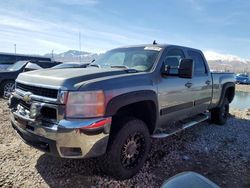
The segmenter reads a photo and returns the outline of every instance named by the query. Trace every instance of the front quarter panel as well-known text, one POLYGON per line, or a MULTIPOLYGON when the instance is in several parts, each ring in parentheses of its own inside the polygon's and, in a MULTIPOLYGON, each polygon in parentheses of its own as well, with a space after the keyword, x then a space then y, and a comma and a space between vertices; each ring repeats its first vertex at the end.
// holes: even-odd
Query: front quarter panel
POLYGON ((80 90, 84 91, 99 90, 103 90, 105 94, 106 102, 105 100, 106 106, 106 114, 112 115, 116 113, 119 108, 125 105, 145 100, 152 100, 157 103, 157 89, 155 81, 152 79, 154 74, 150 73, 130 73, 132 74, 121 75, 103 78, 95 79, 85 83, 81 86, 80 90))

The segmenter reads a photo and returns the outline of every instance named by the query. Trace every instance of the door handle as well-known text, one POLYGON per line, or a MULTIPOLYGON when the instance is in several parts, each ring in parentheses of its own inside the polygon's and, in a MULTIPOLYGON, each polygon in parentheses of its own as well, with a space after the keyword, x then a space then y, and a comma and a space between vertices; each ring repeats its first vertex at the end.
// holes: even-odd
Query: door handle
POLYGON ((205 83, 206 85, 210 85, 211 81, 209 80, 208 79, 205 83))
POLYGON ((184 85, 188 88, 190 88, 192 85, 192 83, 190 82, 188 82, 184 85))

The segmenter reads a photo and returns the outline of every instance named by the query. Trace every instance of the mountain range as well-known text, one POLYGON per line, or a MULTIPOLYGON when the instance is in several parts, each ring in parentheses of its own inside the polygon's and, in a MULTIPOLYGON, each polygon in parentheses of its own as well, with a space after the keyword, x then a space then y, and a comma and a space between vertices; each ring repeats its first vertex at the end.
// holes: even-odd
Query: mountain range
POLYGON ((208 62, 210 67, 212 70, 223 71, 243 72, 250 72, 250 60, 241 58, 237 56, 228 54, 220 54, 215 52, 209 51, 205 51, 204 54, 208 62))
POLYGON ((69 50, 67 51, 62 53, 56 54, 46 54, 43 56, 50 57, 56 61, 67 62, 80 62, 78 61, 85 62, 90 62, 94 59, 99 58, 97 57, 101 54, 87 52, 83 51, 73 50, 69 50))
MULTIPOLYGON (((228 54, 222 54, 211 51, 205 51, 204 54, 207 60, 211 70, 219 71, 223 71, 244 72, 250 72, 250 60, 241 58, 237 56, 228 54)), ((94 59, 98 58, 101 55, 97 53, 93 53, 82 51, 74 50, 70 50, 65 52, 57 54, 46 54, 43 56, 49 57, 53 57, 53 59, 57 61, 68 62, 80 62, 78 61, 85 62, 90 62, 94 59)))

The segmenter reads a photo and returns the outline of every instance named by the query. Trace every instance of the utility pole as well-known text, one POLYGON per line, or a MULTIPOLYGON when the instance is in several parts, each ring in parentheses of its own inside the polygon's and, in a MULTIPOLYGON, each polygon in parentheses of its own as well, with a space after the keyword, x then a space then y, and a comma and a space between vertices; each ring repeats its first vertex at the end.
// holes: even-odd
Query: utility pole
POLYGON ((79 32, 79 62, 81 62, 81 32, 79 32))
POLYGON ((52 50, 51 53, 51 58, 54 59, 54 50, 52 50))
POLYGON ((14 44, 14 50, 16 56, 16 44, 14 44))

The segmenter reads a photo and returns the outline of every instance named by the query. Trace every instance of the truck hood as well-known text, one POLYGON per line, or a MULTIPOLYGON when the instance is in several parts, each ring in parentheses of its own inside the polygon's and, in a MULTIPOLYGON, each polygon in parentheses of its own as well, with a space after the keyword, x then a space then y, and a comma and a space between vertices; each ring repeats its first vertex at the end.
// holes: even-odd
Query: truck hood
POLYGON ((77 68, 55 69, 46 69, 28 72, 23 73, 19 74, 19 75, 16 81, 24 84, 42 86, 46 87, 46 86, 58 89, 77 90, 79 87, 78 83, 93 79, 110 76, 112 76, 124 74, 128 74, 125 70, 119 69, 110 68, 108 69, 91 67, 89 68, 77 68))

